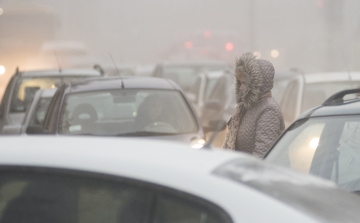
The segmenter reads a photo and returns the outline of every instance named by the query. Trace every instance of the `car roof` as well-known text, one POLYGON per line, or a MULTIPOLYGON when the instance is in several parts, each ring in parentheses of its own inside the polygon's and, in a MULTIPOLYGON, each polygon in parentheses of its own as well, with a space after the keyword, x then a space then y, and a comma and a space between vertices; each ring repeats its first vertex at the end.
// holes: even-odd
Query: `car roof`
POLYGON ((320 73, 316 73, 302 74, 303 78, 304 76, 305 83, 315 83, 330 82, 349 81, 354 81, 352 80, 360 81, 360 72, 349 72, 343 71, 345 72, 334 72, 320 73))
POLYGON ((55 76, 94 76, 94 77, 102 75, 97 70, 93 69, 53 69, 51 70, 40 70, 28 71, 24 71, 20 72, 20 75, 23 77, 28 77, 55 76))
POLYGON ((303 222, 310 219, 322 218, 329 219, 326 215, 321 214, 317 215, 316 205, 322 205, 336 198, 339 205, 328 204, 329 211, 333 211, 330 216, 344 212, 350 213, 349 218, 360 217, 357 211, 353 211, 354 207, 354 203, 359 204, 359 198, 341 190, 331 184, 319 179, 305 175, 299 178, 291 178, 293 171, 282 168, 264 172, 268 164, 257 159, 241 153, 218 150, 195 150, 180 144, 135 138, 69 137, 40 136, 36 137, 10 137, 0 137, 0 143, 7 146, 0 148, 0 166, 42 167, 95 173, 130 178, 164 186, 199 196, 212 202, 227 210, 232 217, 236 216, 243 219, 256 219, 268 222, 278 222, 273 219, 295 222, 303 222), (288 185, 296 190, 303 187, 307 190, 306 194, 315 198, 311 201, 310 210, 314 209, 310 214, 295 205, 290 207, 286 202, 293 195, 299 199, 305 194, 290 193, 281 203, 279 197, 269 196, 271 192, 257 188, 252 188, 252 183, 259 183, 266 188, 277 188, 277 193, 282 190, 281 185, 288 185), (242 161, 233 166, 229 166, 225 171, 239 169, 242 174, 239 179, 229 180, 231 176, 221 175, 222 167, 227 167, 227 164, 238 160, 242 161), (328 196, 334 194, 327 199, 316 200, 317 195, 311 193, 307 186, 314 187, 322 191, 328 196), (254 209, 263 211, 261 215, 254 215, 254 209), (282 213, 281 216, 274 214, 274 210, 282 213), (239 206, 244 212, 239 213, 239 206), (237 180, 245 182, 237 184, 237 180), (344 196, 339 198, 339 193, 344 196), (220 170, 215 174, 215 170, 220 170))
POLYGON ((71 93, 80 92, 100 90, 122 89, 120 88, 128 89, 151 89, 174 90, 181 90, 175 83, 170 80, 161 78, 151 77, 115 77, 111 78, 95 78, 84 80, 80 80, 72 82, 68 85, 71 93))
POLYGON ((161 63, 161 65, 166 66, 199 66, 220 65, 224 65, 224 67, 230 66, 225 62, 224 61, 210 60, 200 60, 198 61, 165 61, 161 63))
POLYGON ((360 101, 354 101, 350 102, 336 105, 325 105, 327 106, 322 105, 311 109, 301 114, 297 119, 298 120, 305 118, 315 117, 334 116, 338 116, 343 115, 341 116, 350 115, 359 115, 360 113, 360 101))

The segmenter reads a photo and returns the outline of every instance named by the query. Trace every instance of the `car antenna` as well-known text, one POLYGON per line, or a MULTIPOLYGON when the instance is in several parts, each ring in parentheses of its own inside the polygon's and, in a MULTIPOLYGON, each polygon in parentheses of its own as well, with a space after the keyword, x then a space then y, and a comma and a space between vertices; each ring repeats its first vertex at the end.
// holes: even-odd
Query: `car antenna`
MULTIPOLYGON (((110 52, 109 51, 109 55, 112 61, 117 72, 119 76, 121 76, 116 64, 110 52)), ((122 80, 121 82, 121 88, 123 89, 124 88, 124 84, 122 80)))
POLYGON ((62 72, 60 64, 58 60, 58 58, 55 50, 54 49, 54 53, 56 60, 59 70, 60 74, 62 72))
POLYGON ((110 52, 109 51, 109 55, 117 72, 119 76, 121 76, 117 66, 116 65, 116 64, 110 52))
POLYGON ((16 67, 15 76, 18 75, 19 75, 20 71, 19 73, 19 66, 16 67))

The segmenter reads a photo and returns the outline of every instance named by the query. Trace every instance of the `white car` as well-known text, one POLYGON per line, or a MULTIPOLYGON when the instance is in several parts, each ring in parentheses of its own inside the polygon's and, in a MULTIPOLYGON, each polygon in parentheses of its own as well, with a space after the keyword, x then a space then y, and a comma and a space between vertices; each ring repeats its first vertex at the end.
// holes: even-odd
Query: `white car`
POLYGON ((44 89, 53 88, 62 83, 88 78, 100 77, 103 75, 94 69, 71 69, 49 70, 20 71, 19 71, 18 68, 14 75, 10 80, 8 84, 1 103, 0 106, 0 134, 1 134, 4 126, 9 125, 20 125, 25 115, 25 113, 33 98, 36 91, 40 89, 44 89))
POLYGON ((185 146, 168 142, 158 142, 153 140, 80 137, 43 137, 6 137, 0 138, 1 147, 0 152, 0 222, 67 222, 125 222, 130 223, 154 222, 161 223, 206 222, 210 223, 275 222, 358 222, 360 215, 358 208, 360 204, 360 198, 338 188, 333 183, 278 167, 241 153, 211 150, 195 150, 185 146))
POLYGON ((327 73, 300 74, 295 76, 289 81, 281 99, 280 106, 283 113, 285 124, 287 127, 303 112, 320 105, 328 98, 332 95, 342 90, 358 88, 360 84, 360 72, 330 72, 327 73))

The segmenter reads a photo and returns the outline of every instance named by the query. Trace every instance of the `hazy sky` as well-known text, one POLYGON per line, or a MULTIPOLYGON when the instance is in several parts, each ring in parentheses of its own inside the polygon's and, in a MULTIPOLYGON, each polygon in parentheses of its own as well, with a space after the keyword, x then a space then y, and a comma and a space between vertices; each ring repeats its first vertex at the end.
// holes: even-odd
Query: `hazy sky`
MULTIPOLYGON (((200 32, 207 31, 236 33, 238 46, 236 55, 253 49, 260 52, 263 58, 271 60, 275 66, 283 69, 294 67, 307 71, 322 71, 334 69, 342 69, 342 61, 329 68, 329 59, 325 59, 329 53, 329 45, 344 58, 344 54, 350 61, 355 60, 355 55, 360 55, 359 41, 360 37, 359 22, 360 0, 342 0, 338 11, 329 9, 330 5, 340 0, 203 0, 101 0, 96 1, 80 0, 32 0, 32 2, 52 6, 55 10, 59 17, 60 25, 57 37, 61 39, 82 41, 87 44, 93 54, 100 56, 107 57, 109 51, 119 63, 136 63, 157 62, 163 59, 162 55, 178 40, 194 32, 200 32), (272 58, 269 53, 276 48, 280 53, 277 59, 272 58), (340 25, 331 21, 332 13, 335 20, 342 20, 340 25), (330 44, 330 33, 336 43, 330 44), (340 34, 334 34, 334 30, 340 34)), ((0 5, 6 2, 11 2, 11 0, 0 0, 0 5)), ((337 52, 332 60, 338 61, 337 52)))

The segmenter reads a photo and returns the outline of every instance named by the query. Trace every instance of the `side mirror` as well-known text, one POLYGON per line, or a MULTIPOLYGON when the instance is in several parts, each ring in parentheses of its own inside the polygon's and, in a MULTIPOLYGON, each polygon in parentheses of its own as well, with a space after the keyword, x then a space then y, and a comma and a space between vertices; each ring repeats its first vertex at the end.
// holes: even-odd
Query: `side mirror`
POLYGON ((46 133, 43 128, 42 126, 36 125, 34 126, 28 126, 26 129, 26 134, 31 135, 42 134, 46 134, 46 133))
POLYGON ((211 132, 218 132, 222 131, 226 128, 227 122, 224 120, 212 120, 214 121, 210 121, 208 126, 203 127, 203 130, 206 132, 204 133, 211 132))

